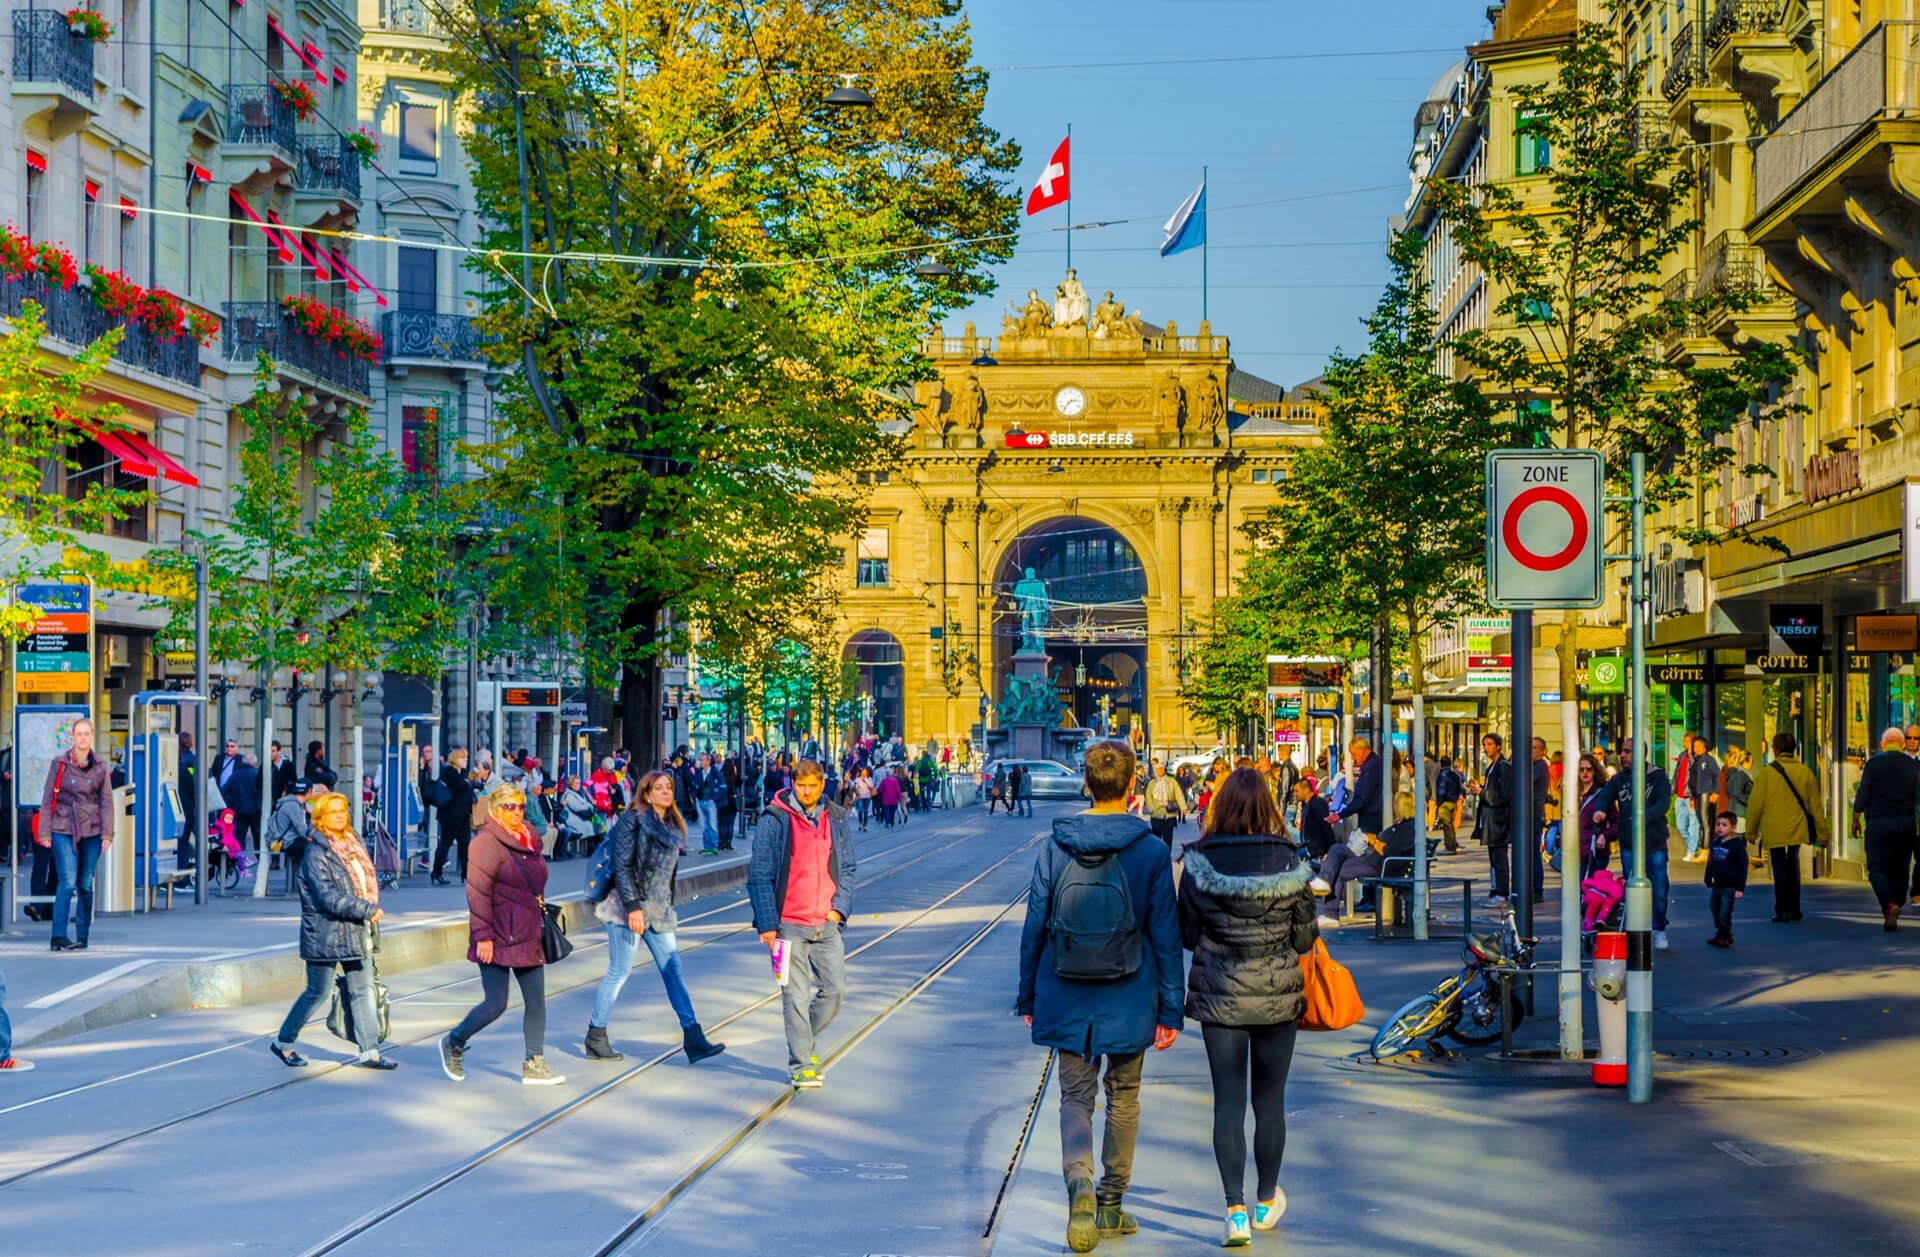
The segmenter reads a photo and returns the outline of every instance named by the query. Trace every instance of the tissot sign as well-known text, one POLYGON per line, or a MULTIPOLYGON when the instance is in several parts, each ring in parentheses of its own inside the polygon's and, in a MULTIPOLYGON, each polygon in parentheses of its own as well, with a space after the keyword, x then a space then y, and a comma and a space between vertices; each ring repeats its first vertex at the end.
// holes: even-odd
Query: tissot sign
POLYGON ((1503 450, 1487 454, 1487 588, 1489 605, 1507 609, 1598 607, 1602 601, 1604 469, 1601 453, 1588 450, 1503 450))
POLYGON ((1133 432, 1028 432, 1015 430, 1005 433, 1005 446, 1011 449, 1036 449, 1070 447, 1133 447, 1137 440, 1133 432))

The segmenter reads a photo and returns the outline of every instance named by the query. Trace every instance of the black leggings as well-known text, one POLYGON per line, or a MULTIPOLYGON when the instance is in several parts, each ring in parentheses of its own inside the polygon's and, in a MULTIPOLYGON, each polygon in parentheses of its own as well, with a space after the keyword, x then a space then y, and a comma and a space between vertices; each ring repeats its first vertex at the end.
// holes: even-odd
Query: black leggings
POLYGON ((1285 1088, 1296 1039, 1297 1022, 1244 1027, 1203 1024, 1202 1031, 1212 1077, 1213 1103, 1213 1144, 1228 1207, 1245 1206, 1244 1175, 1246 1156, 1245 1122, 1248 1103, 1249 1059, 1251 1055, 1252 1104, 1255 1121, 1254 1150, 1259 1200, 1271 1200, 1277 1188, 1286 1139, 1285 1088))
POLYGON ((544 967, 510 968, 482 963, 479 967, 484 999, 468 1013, 450 1035, 456 1047, 464 1049, 471 1038, 500 1017, 507 1007, 509 974, 517 978, 524 1006, 523 1028, 526 1056, 531 1057, 543 1054, 546 1014, 544 996, 544 967))

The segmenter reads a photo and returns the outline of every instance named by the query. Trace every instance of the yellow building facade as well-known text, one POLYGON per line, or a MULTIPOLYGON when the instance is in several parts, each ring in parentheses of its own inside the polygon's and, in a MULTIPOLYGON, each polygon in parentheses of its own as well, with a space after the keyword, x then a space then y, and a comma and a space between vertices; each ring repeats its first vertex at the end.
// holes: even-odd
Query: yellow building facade
POLYGON ((1030 570, 1047 584, 1052 607, 1046 639, 1064 726, 1094 729, 1171 751, 1213 741, 1213 732, 1194 729, 1179 699, 1181 677, 1213 602, 1232 591, 1248 544, 1241 529, 1274 503, 1293 452, 1315 437, 1312 424, 1290 419, 1282 391, 1233 368, 1228 340, 1203 322, 1192 335, 1143 323, 1112 297, 1093 302, 1070 270, 1050 301, 1035 290, 1009 312, 997 337, 933 328, 924 347, 937 375, 917 387, 904 456, 872 480, 868 529, 846 552, 839 609, 847 659, 859 666, 861 731, 951 742, 974 736, 1003 696, 1019 629, 1010 590, 1030 570))

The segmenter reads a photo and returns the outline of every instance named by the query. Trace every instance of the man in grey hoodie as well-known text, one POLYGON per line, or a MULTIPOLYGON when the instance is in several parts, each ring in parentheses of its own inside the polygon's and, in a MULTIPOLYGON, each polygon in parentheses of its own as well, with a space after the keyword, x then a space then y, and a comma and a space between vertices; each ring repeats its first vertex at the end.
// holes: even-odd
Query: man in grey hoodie
POLYGON ((1137 763, 1131 748, 1119 741, 1103 741, 1087 750, 1084 773, 1093 805, 1087 812, 1054 820, 1051 839, 1037 857, 1022 936, 1017 1010, 1031 1029, 1034 1044, 1059 1050, 1063 1166, 1069 1197, 1068 1246, 1077 1253, 1093 1250, 1101 1234, 1131 1234, 1138 1226, 1123 1209, 1138 1131, 1140 1078, 1145 1050, 1170 1047, 1183 1023, 1184 975, 1169 852, 1143 819, 1125 810, 1137 763), (1099 1185, 1094 1184, 1093 1108, 1104 1081, 1106 1114, 1099 1185))

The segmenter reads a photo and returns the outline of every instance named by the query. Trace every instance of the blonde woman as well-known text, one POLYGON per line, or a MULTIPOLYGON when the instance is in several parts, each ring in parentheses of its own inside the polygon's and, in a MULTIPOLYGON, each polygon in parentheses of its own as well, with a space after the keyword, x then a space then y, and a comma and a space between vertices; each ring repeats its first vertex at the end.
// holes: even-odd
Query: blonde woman
POLYGON ((351 829, 346 796, 330 793, 317 796, 312 803, 313 838, 301 844, 297 884, 301 906, 300 953, 307 966, 307 985, 290 1010, 269 1050, 288 1067, 304 1067, 308 1063, 293 1047, 307 1019, 331 993, 337 969, 345 974, 358 1055, 357 1067, 392 1071, 399 1062, 381 1056, 378 1047, 379 1026, 372 986, 369 925, 380 921, 378 877, 364 846, 351 829))

